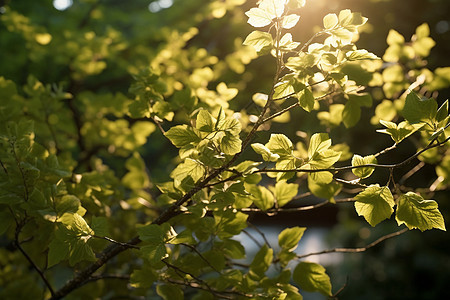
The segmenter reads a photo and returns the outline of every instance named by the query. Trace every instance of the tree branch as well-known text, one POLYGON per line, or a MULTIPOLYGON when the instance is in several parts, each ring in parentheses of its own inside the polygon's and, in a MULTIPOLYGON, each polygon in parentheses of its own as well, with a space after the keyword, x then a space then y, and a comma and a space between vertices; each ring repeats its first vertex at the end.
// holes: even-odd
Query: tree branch
POLYGON ((252 174, 256 173, 279 172, 296 172, 313 173, 322 172, 326 171, 335 173, 336 172, 355 169, 368 167, 379 168, 393 169, 398 168, 407 164, 420 155, 430 149, 442 146, 448 141, 450 140, 450 136, 443 141, 435 144, 432 144, 436 139, 430 142, 428 146, 409 157, 403 161, 399 163, 393 164, 369 164, 354 166, 348 166, 331 168, 315 169, 284 169, 286 170, 280 169, 267 169, 265 168, 253 171, 252 174))
MULTIPOLYGON (((315 209, 324 206, 328 204, 334 204, 328 200, 312 205, 298 207, 280 208, 275 208, 264 211, 258 208, 252 207, 239 209, 239 211, 244 212, 263 212, 269 215, 269 214, 274 215, 278 213, 286 213, 304 211, 315 209)), ((341 199, 336 199, 335 202, 338 203, 345 203, 352 202, 356 201, 352 198, 345 198, 341 199)))
POLYGON ((378 239, 364 247, 356 248, 337 248, 316 252, 301 255, 297 255, 297 258, 300 259, 311 256, 316 255, 326 254, 333 253, 358 253, 366 251, 371 248, 384 241, 391 238, 396 237, 410 230, 407 228, 405 228, 401 230, 384 236, 378 239))

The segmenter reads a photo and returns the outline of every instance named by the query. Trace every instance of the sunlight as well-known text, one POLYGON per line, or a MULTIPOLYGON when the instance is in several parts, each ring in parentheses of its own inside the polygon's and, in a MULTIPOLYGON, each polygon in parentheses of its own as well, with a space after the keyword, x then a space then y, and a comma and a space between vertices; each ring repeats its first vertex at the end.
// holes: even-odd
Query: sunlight
POLYGON ((72 6, 73 2, 72 0, 55 0, 53 1, 53 5, 57 10, 61 11, 65 10, 71 6, 72 6))
POLYGON ((151 2, 148 7, 148 8, 152 13, 156 13, 164 9, 171 7, 173 4, 173 0, 159 0, 152 2, 151 2))

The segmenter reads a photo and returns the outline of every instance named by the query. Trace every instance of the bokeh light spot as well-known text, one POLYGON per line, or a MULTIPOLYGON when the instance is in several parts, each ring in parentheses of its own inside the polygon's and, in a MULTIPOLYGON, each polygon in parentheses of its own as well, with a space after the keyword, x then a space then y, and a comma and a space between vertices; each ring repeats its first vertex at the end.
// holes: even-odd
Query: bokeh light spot
POLYGON ((65 10, 71 6, 72 6, 73 2, 72 0, 54 0, 53 2, 53 6, 58 10, 62 11, 65 10))
POLYGON ((173 0, 158 0, 151 3, 150 3, 148 7, 150 12, 155 13, 156 13, 164 9, 171 7, 173 4, 173 0))

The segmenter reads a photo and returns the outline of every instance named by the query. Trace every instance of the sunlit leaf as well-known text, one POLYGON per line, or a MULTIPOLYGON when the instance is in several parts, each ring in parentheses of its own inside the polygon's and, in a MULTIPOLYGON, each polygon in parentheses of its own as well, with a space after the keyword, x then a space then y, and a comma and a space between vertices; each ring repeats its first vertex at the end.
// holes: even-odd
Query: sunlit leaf
POLYGON ((316 263, 308 262, 300 262, 294 270, 293 275, 293 280, 300 285, 301 289, 310 292, 319 292, 326 296, 331 296, 331 288, 332 288, 329 276, 324 272, 326 271, 324 267, 316 263))
POLYGON ((294 227, 290 228, 286 228, 279 234, 278 239, 278 243, 281 248, 286 250, 291 251, 295 250, 306 229, 306 227, 294 227))
POLYGON ((358 194, 355 198, 355 202, 354 206, 359 216, 363 216, 370 225, 373 226, 390 217, 394 211, 393 208, 395 204, 393 197, 388 187, 381 187, 377 184, 368 187, 363 191, 358 194))
POLYGON ((398 205, 396 213, 396 219, 399 226, 405 224, 410 229, 416 228, 423 231, 435 228, 446 231, 445 223, 442 215, 438 209, 438 205, 436 201, 432 200, 426 200, 418 194, 409 191, 408 193, 401 195, 398 201, 398 205))
MULTIPOLYGON (((355 154, 352 159, 352 166, 358 166, 370 164, 376 164, 377 160, 375 156, 371 155, 363 157, 355 154)), ((373 167, 360 167, 362 168, 358 168, 352 169, 353 174, 362 179, 369 177, 373 172, 376 169, 373 167)))

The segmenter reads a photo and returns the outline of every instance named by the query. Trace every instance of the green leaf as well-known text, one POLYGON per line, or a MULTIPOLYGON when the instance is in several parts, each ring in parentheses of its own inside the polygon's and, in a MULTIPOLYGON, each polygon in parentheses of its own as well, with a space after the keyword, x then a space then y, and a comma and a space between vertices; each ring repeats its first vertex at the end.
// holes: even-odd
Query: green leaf
POLYGON ((341 153, 342 152, 338 152, 331 149, 327 149, 320 152, 316 152, 313 156, 308 163, 313 169, 319 169, 328 168, 330 167, 339 160, 341 153))
POLYGON ((408 192, 408 193, 401 195, 398 200, 398 204, 396 214, 396 220, 399 226, 405 224, 410 229, 418 228, 419 230, 423 231, 435 228, 446 231, 444 219, 438 208, 437 202, 433 200, 426 200, 421 196, 412 192, 408 192))
POLYGON ((275 154, 270 151, 267 147, 259 143, 252 143, 251 146, 255 152, 261 155, 264 161, 270 161, 274 162, 278 160, 281 157, 277 154, 275 154))
POLYGON ((108 235, 108 221, 106 217, 93 217, 92 219, 91 228, 97 236, 104 236, 108 235))
MULTIPOLYGON (((243 229, 247 227, 247 221, 248 215, 240 212, 235 212, 231 210, 227 210, 225 211, 218 211, 214 212, 214 221, 216 226, 216 230, 218 237, 222 239, 229 238, 239 234, 243 229)), ((206 224, 209 226, 211 224, 206 224)))
POLYGON ((60 217, 66 213, 74 214, 78 211, 81 205, 80 201, 76 196, 72 195, 63 195, 59 200, 55 198, 55 204, 54 206, 57 216, 60 217))
POLYGON ((56 237, 51 241, 49 245, 48 260, 48 266, 49 268, 68 258, 69 257, 70 249, 70 244, 68 240, 56 237))
POLYGON ((9 228, 13 223, 13 219, 14 220, 10 212, 6 211, 0 211, 0 235, 3 235, 9 228))
POLYGON ((222 242, 215 242, 215 243, 223 253, 224 254, 229 257, 235 259, 244 259, 245 257, 245 249, 241 243, 237 241, 230 239, 224 239, 224 241, 222 242))
MULTIPOLYGON (((294 157, 293 156, 289 157, 287 156, 277 161, 276 165, 276 169, 285 170, 292 170, 297 168, 297 164, 296 164, 298 160, 294 157)), ((294 176, 294 172, 277 172, 275 173, 268 173, 268 176, 277 178, 277 181, 284 180, 288 180, 294 176)))
POLYGON ((272 21, 272 17, 266 10, 259 8, 251 8, 250 10, 245 13, 249 18, 248 23, 254 27, 263 27, 269 25, 272 21))
POLYGON ((250 265, 250 269, 249 273, 250 277, 254 280, 259 280, 265 276, 265 272, 267 271, 273 260, 273 249, 270 248, 265 244, 256 254, 251 264, 250 265))
POLYGON ((405 40, 403 36, 395 30, 391 29, 388 34, 387 41, 388 45, 403 44, 404 44, 405 40))
POLYGON ((82 239, 78 239, 75 243, 71 245, 72 247, 69 259, 69 263, 72 267, 73 266, 79 262, 84 261, 95 261, 96 259, 95 255, 91 247, 88 245, 86 240, 82 239))
POLYGON ((376 131, 382 133, 389 134, 396 144, 400 143, 401 141, 415 132, 421 128, 425 125, 424 123, 414 124, 409 124, 409 122, 405 121, 402 122, 397 125, 395 123, 382 120, 380 120, 380 123, 386 127, 386 129, 381 129, 376 131))
POLYGON ((242 143, 241 139, 237 136, 231 134, 231 133, 227 132, 220 140, 220 148, 224 154, 229 155, 233 155, 240 152, 241 151, 242 143))
POLYGON ((196 122, 196 128, 200 131, 209 133, 215 131, 215 128, 217 120, 206 110, 202 108, 197 115, 196 122))
POLYGON ((160 225, 154 224, 150 224, 138 228, 137 230, 139 237, 142 241, 150 242, 155 244, 164 243, 164 238, 165 234, 162 229, 160 225))
POLYGON ((278 243, 281 248, 287 250, 287 251, 291 251, 295 250, 306 229, 306 227, 294 227, 292 228, 287 228, 285 229, 279 234, 278 239, 278 243))
POLYGON ((319 154, 321 152, 328 149, 331 145, 331 140, 329 137, 327 133, 316 133, 311 137, 310 142, 308 149, 308 157, 312 160, 313 160, 315 156, 319 154))
POLYGON ((448 110, 449 104, 447 99, 439 108, 436 115, 436 121, 439 122, 443 121, 449 115, 448 110))
POLYGON ((364 49, 360 49, 362 50, 356 50, 347 52, 346 55, 346 56, 349 61, 364 60, 371 60, 380 59, 375 54, 371 53, 364 49))
POLYGON ((307 89, 304 89, 297 94, 297 97, 299 101, 300 106, 306 111, 308 112, 312 111, 314 107, 315 99, 310 89, 306 88, 307 89))
MULTIPOLYGON (((355 154, 352 159, 352 166, 358 166, 370 164, 377 164, 377 160, 375 156, 371 155, 363 157, 355 154)), ((360 168, 352 169, 353 174, 358 177, 362 179, 369 177, 373 172, 376 169, 373 167, 363 167, 365 168, 360 168)))
MULTIPOLYGON (((320 171, 322 172, 317 172, 309 173, 308 176, 308 182, 312 182, 312 181, 318 184, 329 184, 333 179, 333 175, 331 172, 325 171, 320 171)), ((316 169, 313 167, 311 167, 311 169, 316 169)), ((310 165, 308 164, 309 165, 304 165, 306 166, 310 165)))
POLYGON ((153 244, 142 246, 140 248, 140 252, 142 253, 143 257, 147 259, 150 263, 155 264, 168 257, 167 251, 164 243, 160 243, 158 244, 153 244))
POLYGON ((200 142, 201 139, 197 136, 191 128, 186 125, 178 125, 169 129, 165 134, 165 135, 176 147, 180 148, 184 146, 188 145, 192 143, 196 143, 200 142))
POLYGON ((412 91, 407 95, 404 107, 402 113, 406 120, 411 124, 415 123, 424 122, 433 122, 436 116, 437 110, 437 102, 433 99, 420 99, 418 95, 412 91))
POLYGON ((74 232, 78 236, 88 237, 93 234, 93 232, 83 217, 77 213, 65 213, 60 219, 61 223, 62 223, 70 230, 74 232))
POLYGON ((184 162, 180 164, 174 169, 170 175, 175 181, 175 185, 180 185, 183 180, 189 176, 195 182, 196 182, 205 175, 205 169, 202 164, 195 160, 188 158, 184 161, 184 162))
POLYGON ((381 187, 377 184, 368 187, 354 198, 355 202, 354 206, 359 216, 363 216, 370 225, 373 226, 390 217, 394 211, 393 208, 395 204, 393 197, 388 187, 381 187))
POLYGON ((291 201, 297 194, 299 185, 294 183, 288 183, 284 180, 281 180, 276 183, 275 188, 275 196, 279 207, 282 207, 291 201))
POLYGON ((148 288, 152 287, 154 282, 158 279, 158 276, 156 272, 152 269, 148 267, 147 268, 139 269, 135 269, 131 275, 130 280, 130 285, 134 288, 148 288))
POLYGON ((165 300, 183 300, 184 298, 184 294, 181 288, 176 285, 168 284, 162 284, 156 286, 156 290, 157 294, 163 298, 165 300))
POLYGON ((275 86, 274 90, 273 99, 281 99, 293 94, 294 94, 294 89, 290 80, 283 80, 285 81, 278 82, 275 86))
POLYGON ((338 18, 336 14, 327 14, 323 19, 323 24, 325 29, 333 29, 337 24, 338 26, 338 18))
POLYGON ((300 285, 301 289, 310 292, 319 292, 326 296, 332 296, 331 289, 331 282, 329 277, 326 273, 324 267, 316 263, 308 262, 300 262, 294 270, 293 275, 293 280, 300 285))
POLYGON ((273 153, 277 154, 281 156, 289 156, 292 154, 293 146, 292 142, 290 141, 288 137, 283 134, 271 134, 271 136, 268 142, 265 146, 273 153))
POLYGON ((243 43, 245 45, 249 46, 253 46, 257 52, 260 52, 265 49, 270 49, 273 45, 273 39, 271 34, 266 32, 256 31, 252 31, 246 38, 243 43))
POLYGON ((361 109, 359 104, 358 104, 354 101, 347 101, 347 102, 342 113, 342 117, 343 119, 344 125, 348 128, 352 127, 356 125, 360 119, 361 115, 361 109))
POLYGON ((272 193, 266 188, 262 186, 252 186, 250 190, 249 191, 251 200, 252 200, 257 207, 264 211, 270 209, 274 204, 274 197, 272 193))
POLYGON ((336 196, 340 191, 342 187, 343 186, 335 181, 324 183, 313 180, 310 180, 310 177, 308 177, 308 188, 311 192, 314 195, 318 197, 330 200, 330 202, 334 202, 334 196, 336 196))

